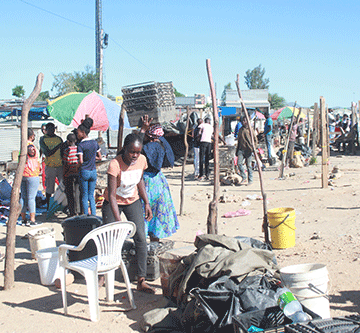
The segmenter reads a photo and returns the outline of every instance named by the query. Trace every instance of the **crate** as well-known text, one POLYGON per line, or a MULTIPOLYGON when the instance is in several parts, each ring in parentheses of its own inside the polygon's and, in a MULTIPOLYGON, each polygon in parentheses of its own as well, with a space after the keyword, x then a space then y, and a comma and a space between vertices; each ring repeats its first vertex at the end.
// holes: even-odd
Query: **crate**
MULTIPOLYGON (((285 326, 292 323, 291 319, 287 318, 284 314, 280 307, 276 306, 275 307, 271 307, 264 310, 258 310, 246 312, 239 315, 233 317, 233 324, 235 333, 247 333, 250 326, 254 326, 260 328, 264 330, 263 332, 274 333, 285 333, 285 326)), ((303 307, 305 313, 309 314, 313 318, 320 318, 318 315, 309 310, 305 307, 303 307)))
POLYGON ((285 326, 285 332, 288 333, 324 333, 322 332, 331 333, 345 333, 356 332, 360 331, 360 318, 359 314, 342 317, 333 318, 325 319, 318 319, 312 320, 308 323, 304 323, 290 324, 285 326))
MULTIPOLYGON (((159 242, 153 242, 147 245, 147 249, 148 253, 147 260, 147 274, 146 279, 150 281, 154 281, 160 277, 160 265, 158 256, 164 252, 168 250, 173 248, 174 242, 169 240, 162 240, 159 242)), ((133 241, 125 240, 122 251, 122 258, 125 265, 127 269, 130 281, 135 281, 137 272, 137 259, 136 254, 135 245, 133 241)), ((116 273, 115 278, 118 281, 123 282, 123 277, 119 269, 116 273)))

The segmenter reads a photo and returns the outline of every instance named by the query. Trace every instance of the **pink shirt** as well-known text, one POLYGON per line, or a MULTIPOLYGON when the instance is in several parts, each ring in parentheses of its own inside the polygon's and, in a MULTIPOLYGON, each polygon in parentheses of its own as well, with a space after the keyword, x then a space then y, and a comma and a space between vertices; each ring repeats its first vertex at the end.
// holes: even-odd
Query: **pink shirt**
POLYGON ((199 125, 199 126, 201 133, 201 137, 200 142, 207 142, 211 143, 211 140, 213 132, 213 127, 211 124, 207 123, 203 123, 199 125))

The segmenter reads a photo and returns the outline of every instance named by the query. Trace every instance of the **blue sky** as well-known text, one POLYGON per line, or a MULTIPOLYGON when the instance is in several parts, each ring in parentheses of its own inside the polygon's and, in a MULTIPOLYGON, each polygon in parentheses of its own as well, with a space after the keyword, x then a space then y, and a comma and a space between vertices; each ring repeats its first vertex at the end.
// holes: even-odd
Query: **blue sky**
MULTIPOLYGON (((360 76, 360 52, 358 15, 360 8, 360 1, 273 0, 236 1, 170 0, 102 0, 102 25, 105 32, 109 34, 109 46, 104 51, 104 80, 106 84, 105 92, 115 96, 121 95, 121 86, 149 81, 172 81, 177 90, 190 96, 196 93, 209 94, 209 86, 206 70, 206 58, 211 59, 212 73, 219 99, 224 86, 230 81, 235 89, 236 74, 240 74, 240 88, 246 89, 244 78, 245 72, 261 64, 265 71, 265 77, 270 79, 269 92, 283 96, 287 102, 296 102, 303 107, 312 106, 323 95, 329 107, 340 106, 349 107, 352 101, 360 100, 359 80, 360 76)), ((11 98, 12 90, 16 85, 23 85, 27 96, 32 92, 38 72, 44 72, 43 91, 52 89, 53 75, 65 72, 83 71, 87 65, 95 67, 95 0, 0 0, 2 14, 0 27, 2 50, 0 57, 1 63, 0 99, 11 98)))

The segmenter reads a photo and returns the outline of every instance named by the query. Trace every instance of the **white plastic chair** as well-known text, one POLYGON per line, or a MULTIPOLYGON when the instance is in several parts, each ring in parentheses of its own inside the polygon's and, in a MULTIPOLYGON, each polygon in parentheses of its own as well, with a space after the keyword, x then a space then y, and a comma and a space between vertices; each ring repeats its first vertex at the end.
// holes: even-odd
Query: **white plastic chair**
POLYGON ((114 297, 114 290, 115 270, 120 266, 125 282, 130 303, 132 308, 136 308, 126 267, 122 259, 121 255, 123 244, 126 238, 131 237, 135 234, 136 228, 134 222, 114 222, 97 228, 91 231, 83 238, 78 246, 63 244, 59 246, 59 263, 61 286, 64 313, 67 314, 66 279, 66 273, 67 269, 73 270, 79 273, 85 277, 86 281, 90 311, 90 319, 98 322, 100 313, 99 308, 98 283, 98 275, 105 275, 106 297, 107 301, 113 301, 114 297), (68 262, 67 250, 76 251, 81 251, 85 246, 89 240, 93 240, 97 248, 97 256, 77 261, 68 262))

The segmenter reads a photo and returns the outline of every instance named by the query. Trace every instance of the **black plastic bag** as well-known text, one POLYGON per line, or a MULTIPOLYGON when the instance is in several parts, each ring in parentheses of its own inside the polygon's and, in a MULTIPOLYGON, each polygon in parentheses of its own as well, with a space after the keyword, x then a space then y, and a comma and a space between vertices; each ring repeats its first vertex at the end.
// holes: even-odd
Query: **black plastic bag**
POLYGON ((276 288, 276 283, 270 283, 266 277, 261 275, 247 276, 237 287, 237 296, 239 297, 241 305, 245 312, 255 310, 261 310, 278 305, 275 298, 276 288))
POLYGON ((190 293, 194 298, 187 306, 183 314, 182 324, 186 332, 215 332, 220 333, 233 332, 233 328, 232 325, 233 321, 232 317, 241 313, 242 311, 239 299, 235 293, 237 285, 229 277, 224 276, 212 283, 207 290, 196 288, 192 289, 190 293))

